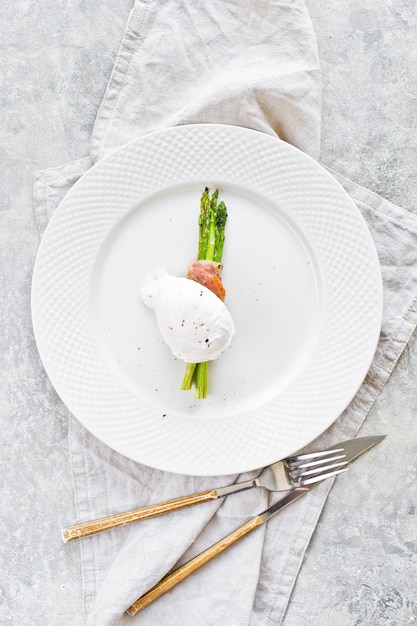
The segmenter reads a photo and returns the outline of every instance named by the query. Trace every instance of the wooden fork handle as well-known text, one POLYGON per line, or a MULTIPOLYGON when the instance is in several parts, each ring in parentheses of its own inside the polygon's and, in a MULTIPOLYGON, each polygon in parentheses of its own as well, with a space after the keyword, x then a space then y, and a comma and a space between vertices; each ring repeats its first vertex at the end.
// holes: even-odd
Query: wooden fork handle
POLYGON ((71 541, 89 536, 138 521, 162 515, 170 512, 201 503, 217 499, 219 496, 215 489, 207 491, 144 507, 75 525, 62 529, 61 533, 65 543, 71 541))
POLYGON ((168 575, 132 604, 127 610, 128 614, 133 617, 164 594, 170 591, 181 582, 213 559, 250 532, 264 523, 260 516, 256 516, 190 561, 168 575))

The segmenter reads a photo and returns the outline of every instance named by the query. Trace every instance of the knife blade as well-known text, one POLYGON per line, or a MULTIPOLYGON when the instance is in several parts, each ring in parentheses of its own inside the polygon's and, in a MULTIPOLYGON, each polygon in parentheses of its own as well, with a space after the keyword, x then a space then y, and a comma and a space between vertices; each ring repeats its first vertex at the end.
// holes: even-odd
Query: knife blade
MULTIPOLYGON (((127 609, 127 613, 132 617, 140 612, 160 597, 170 591, 186 578, 205 565, 233 544, 253 530, 267 522, 279 512, 300 498, 322 481, 305 486, 295 488, 277 502, 261 513, 257 515, 228 535, 182 566, 165 577, 137 600, 127 609)), ((350 463, 381 441, 386 436, 368 436, 351 439, 340 443, 330 449, 342 449, 346 457, 344 461, 350 463)))

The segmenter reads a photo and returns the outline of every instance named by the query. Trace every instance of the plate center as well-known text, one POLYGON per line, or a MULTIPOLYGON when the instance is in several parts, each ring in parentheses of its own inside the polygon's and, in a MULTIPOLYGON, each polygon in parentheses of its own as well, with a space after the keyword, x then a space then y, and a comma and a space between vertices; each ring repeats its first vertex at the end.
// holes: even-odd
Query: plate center
POLYGON ((90 317, 95 339, 106 363, 127 388, 163 413, 219 417, 244 413, 267 403, 289 385, 299 374, 306 364, 319 336, 323 300, 319 268, 307 241, 283 207, 277 207, 250 191, 229 185, 207 181, 165 189, 134 207, 111 231, 100 250, 92 275, 90 299, 90 317), (192 391, 180 391, 185 364, 174 357, 160 337, 154 313, 141 302, 140 291, 147 275, 162 270, 178 276, 186 276, 188 261, 196 256, 198 241, 198 217, 201 192, 206 184, 213 190, 217 186, 228 208, 224 254, 223 280, 227 293, 225 302, 231 313, 236 327, 236 337, 232 348, 217 361, 210 364, 208 398, 196 402, 192 391))

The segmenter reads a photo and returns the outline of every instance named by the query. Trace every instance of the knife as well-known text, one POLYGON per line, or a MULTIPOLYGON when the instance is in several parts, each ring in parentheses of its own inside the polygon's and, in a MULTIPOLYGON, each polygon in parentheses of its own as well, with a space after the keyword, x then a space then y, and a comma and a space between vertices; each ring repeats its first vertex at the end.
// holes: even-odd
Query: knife
MULTIPOLYGON (((176 570, 166 576, 131 605, 127 610, 128 614, 133 617, 163 595, 170 591, 186 578, 202 567, 250 532, 267 522, 278 513, 310 491, 317 483, 295 488, 273 505, 261 513, 252 518, 234 531, 176 570)), ((328 449, 343 449, 346 463, 353 461, 381 441, 386 436, 371 436, 351 439, 338 444, 328 449)))

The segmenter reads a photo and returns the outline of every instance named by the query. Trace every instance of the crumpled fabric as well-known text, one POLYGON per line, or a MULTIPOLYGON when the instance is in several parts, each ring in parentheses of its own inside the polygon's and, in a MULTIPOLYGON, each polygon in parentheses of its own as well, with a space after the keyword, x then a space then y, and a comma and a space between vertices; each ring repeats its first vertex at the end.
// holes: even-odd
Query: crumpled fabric
MULTIPOLYGON (((148 132, 177 125, 195 123, 225 123, 249 127, 281 138, 319 161, 321 96, 319 63, 312 24, 302 0, 211 0, 137 0, 132 10, 111 77, 93 129, 90 156, 35 174, 34 209, 41 236, 64 195, 91 166, 111 151, 148 132)), ((257 489, 97 535, 78 542, 82 567, 86 622, 90 626, 104 626, 130 624, 176 626, 276 626, 281 623, 307 547, 332 483, 327 481, 234 546, 133 619, 124 610, 173 568, 179 566, 248 520, 279 497, 257 489)), ((358 206, 372 234, 381 263, 384 291, 384 309, 381 336, 370 371, 355 398, 331 428, 308 447, 317 450, 355 435, 392 370, 417 323, 417 217, 331 171, 358 206)), ((153 469, 123 457, 99 441, 69 413, 69 444, 77 517, 68 524, 84 521, 215 487, 249 477, 199 477, 175 475, 153 469)))

